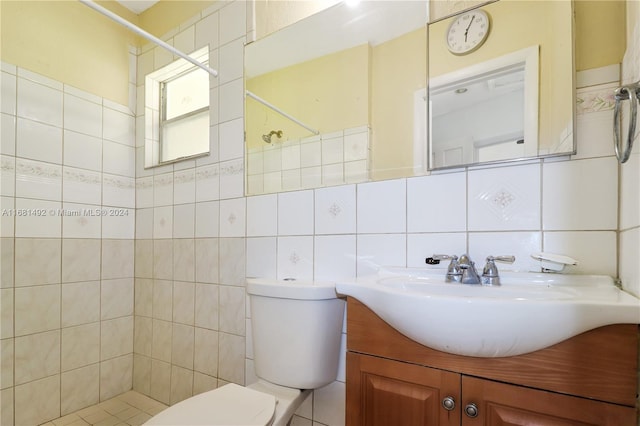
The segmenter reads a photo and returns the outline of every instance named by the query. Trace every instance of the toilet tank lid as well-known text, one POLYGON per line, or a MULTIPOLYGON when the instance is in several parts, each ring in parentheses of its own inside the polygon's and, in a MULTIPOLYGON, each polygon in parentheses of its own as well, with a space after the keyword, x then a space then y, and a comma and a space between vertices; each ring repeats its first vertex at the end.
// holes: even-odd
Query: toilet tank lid
POLYGON ((277 298, 304 300, 317 300, 334 299, 338 298, 335 289, 335 283, 293 279, 281 280, 257 278, 247 278, 247 291, 250 295, 254 295, 277 298))

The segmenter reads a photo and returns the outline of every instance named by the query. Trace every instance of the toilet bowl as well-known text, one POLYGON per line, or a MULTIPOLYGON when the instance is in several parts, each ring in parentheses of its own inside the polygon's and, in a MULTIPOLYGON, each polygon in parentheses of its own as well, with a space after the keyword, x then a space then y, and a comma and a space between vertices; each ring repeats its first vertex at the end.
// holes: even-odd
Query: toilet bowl
POLYGON ((144 424, 150 426, 206 425, 245 426, 287 426, 295 412, 312 390, 327 385, 336 379, 340 353, 340 344, 344 313, 344 300, 337 297, 334 284, 292 280, 282 281, 259 279, 247 279, 247 289, 250 299, 255 371, 258 381, 245 387, 233 383, 186 399, 164 410, 144 424))

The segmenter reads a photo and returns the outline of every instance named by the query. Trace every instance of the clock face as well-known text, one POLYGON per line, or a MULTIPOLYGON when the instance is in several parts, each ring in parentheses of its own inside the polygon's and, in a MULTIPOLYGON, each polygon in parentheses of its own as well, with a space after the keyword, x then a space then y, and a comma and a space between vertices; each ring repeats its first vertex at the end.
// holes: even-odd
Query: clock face
POLYGON ((447 32, 447 44, 450 51, 455 54, 464 54, 469 53, 480 47, 486 39, 489 32, 490 25, 488 16, 483 10, 475 10, 463 14, 456 18, 450 25, 447 32))

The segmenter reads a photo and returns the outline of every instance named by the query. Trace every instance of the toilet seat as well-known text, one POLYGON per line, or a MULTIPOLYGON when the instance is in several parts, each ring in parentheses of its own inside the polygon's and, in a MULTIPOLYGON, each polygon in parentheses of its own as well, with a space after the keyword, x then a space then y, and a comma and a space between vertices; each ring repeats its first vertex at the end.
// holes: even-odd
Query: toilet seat
POLYGON ((227 384, 217 389, 200 394, 187 399, 164 410, 145 423, 147 426, 208 425, 241 426, 266 426, 271 425, 274 416, 276 404, 275 396, 234 384, 227 384))

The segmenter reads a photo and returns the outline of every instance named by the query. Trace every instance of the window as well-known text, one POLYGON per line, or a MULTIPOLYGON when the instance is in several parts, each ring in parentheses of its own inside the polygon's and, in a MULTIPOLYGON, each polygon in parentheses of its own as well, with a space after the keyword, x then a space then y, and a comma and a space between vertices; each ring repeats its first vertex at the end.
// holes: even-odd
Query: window
MULTIPOLYGON (((145 167, 151 167, 208 154, 209 150, 209 88, 210 76, 207 72, 185 60, 181 59, 148 75, 145 82, 145 167)), ((208 48, 204 48, 190 55, 201 63, 208 64, 208 48)))

